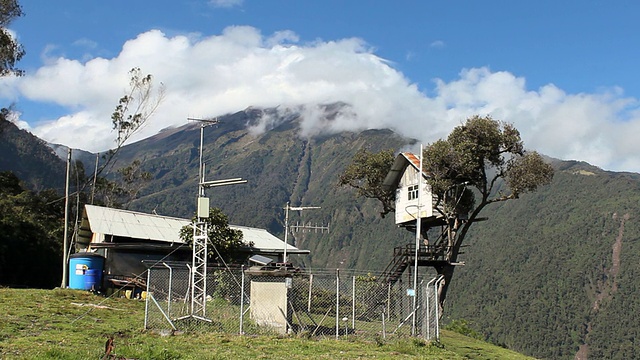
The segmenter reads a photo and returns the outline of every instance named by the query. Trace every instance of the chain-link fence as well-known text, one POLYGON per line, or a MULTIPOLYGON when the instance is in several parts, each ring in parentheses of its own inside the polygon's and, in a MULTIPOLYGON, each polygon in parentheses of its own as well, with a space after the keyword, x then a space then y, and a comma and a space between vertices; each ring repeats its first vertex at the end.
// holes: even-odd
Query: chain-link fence
POLYGON ((419 274, 418 292, 413 290, 413 275, 408 271, 395 282, 385 282, 380 276, 341 270, 320 270, 297 272, 248 268, 211 268, 207 270, 205 312, 194 313, 192 305, 191 270, 188 265, 159 263, 148 270, 146 298, 145 329, 157 331, 216 331, 241 334, 292 333, 305 335, 341 338, 354 336, 383 338, 403 336, 418 336, 428 339, 438 339, 438 316, 437 287, 440 280, 426 274, 419 274))

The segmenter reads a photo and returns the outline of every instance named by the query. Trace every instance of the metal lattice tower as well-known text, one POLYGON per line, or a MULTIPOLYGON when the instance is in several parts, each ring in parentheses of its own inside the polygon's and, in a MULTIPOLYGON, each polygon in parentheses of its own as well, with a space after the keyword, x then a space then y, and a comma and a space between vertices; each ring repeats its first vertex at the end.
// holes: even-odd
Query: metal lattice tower
POLYGON ((205 222, 198 222, 194 224, 193 243, 193 253, 191 277, 191 315, 206 318, 206 292, 207 262, 208 224, 205 222))

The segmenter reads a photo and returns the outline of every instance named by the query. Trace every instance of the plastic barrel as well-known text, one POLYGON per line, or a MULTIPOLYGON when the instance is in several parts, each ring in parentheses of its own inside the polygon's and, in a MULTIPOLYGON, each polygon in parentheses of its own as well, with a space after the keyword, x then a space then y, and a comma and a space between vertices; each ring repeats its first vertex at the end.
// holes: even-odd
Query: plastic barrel
POLYGON ((102 284, 102 276, 105 258, 99 254, 91 253, 84 253, 79 253, 71 254, 69 261, 69 288, 83 290, 101 290, 102 284))

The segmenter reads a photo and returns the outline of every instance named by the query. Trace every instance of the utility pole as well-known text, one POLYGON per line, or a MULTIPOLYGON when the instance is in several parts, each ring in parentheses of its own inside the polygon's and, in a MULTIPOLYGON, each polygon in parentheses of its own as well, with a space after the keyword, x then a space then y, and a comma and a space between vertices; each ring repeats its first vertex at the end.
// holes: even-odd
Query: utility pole
POLYGON ((287 203, 284 209, 285 209, 285 228, 284 245, 283 262, 286 268, 287 260, 287 256, 288 236, 289 228, 288 224, 289 218, 289 210, 298 211, 300 211, 312 209, 320 209, 321 207, 312 206, 302 207, 291 207, 289 202, 287 202, 287 203))
POLYGON ((421 235, 421 209, 422 205, 421 202, 422 198, 423 178, 422 174, 423 172, 423 147, 421 143, 420 147, 418 177, 418 191, 417 208, 418 208, 416 220, 415 252, 414 257, 414 268, 413 291, 413 304, 412 327, 412 336, 415 336, 416 332, 416 323, 417 301, 418 291, 417 287, 418 281, 418 260, 421 235))
POLYGON ((68 237, 68 221, 69 213, 68 215, 69 193, 70 164, 71 163, 72 149, 68 147, 67 165, 66 170, 65 193, 64 223, 63 240, 63 252, 62 271, 62 275, 61 288, 66 288, 68 275, 68 266, 67 262, 68 258, 67 253, 69 252, 68 237))

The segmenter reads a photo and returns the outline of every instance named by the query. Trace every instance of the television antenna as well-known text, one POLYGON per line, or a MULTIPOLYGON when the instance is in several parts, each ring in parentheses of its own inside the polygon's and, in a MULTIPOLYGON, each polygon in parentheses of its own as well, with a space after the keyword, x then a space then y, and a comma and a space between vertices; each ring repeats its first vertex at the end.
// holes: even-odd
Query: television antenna
MULTIPOLYGON (((322 207, 314 206, 302 206, 292 207, 288 201, 284 208, 285 212, 285 228, 284 245, 283 262, 286 268, 287 260, 288 234, 290 229, 289 226, 289 211, 301 211, 315 209, 319 209, 322 207)), ((301 225, 296 224, 296 225, 291 227, 297 230, 307 228, 311 229, 311 226, 301 225)), ((328 226, 324 227, 317 226, 313 227, 317 229, 321 229, 329 230, 328 226)))

